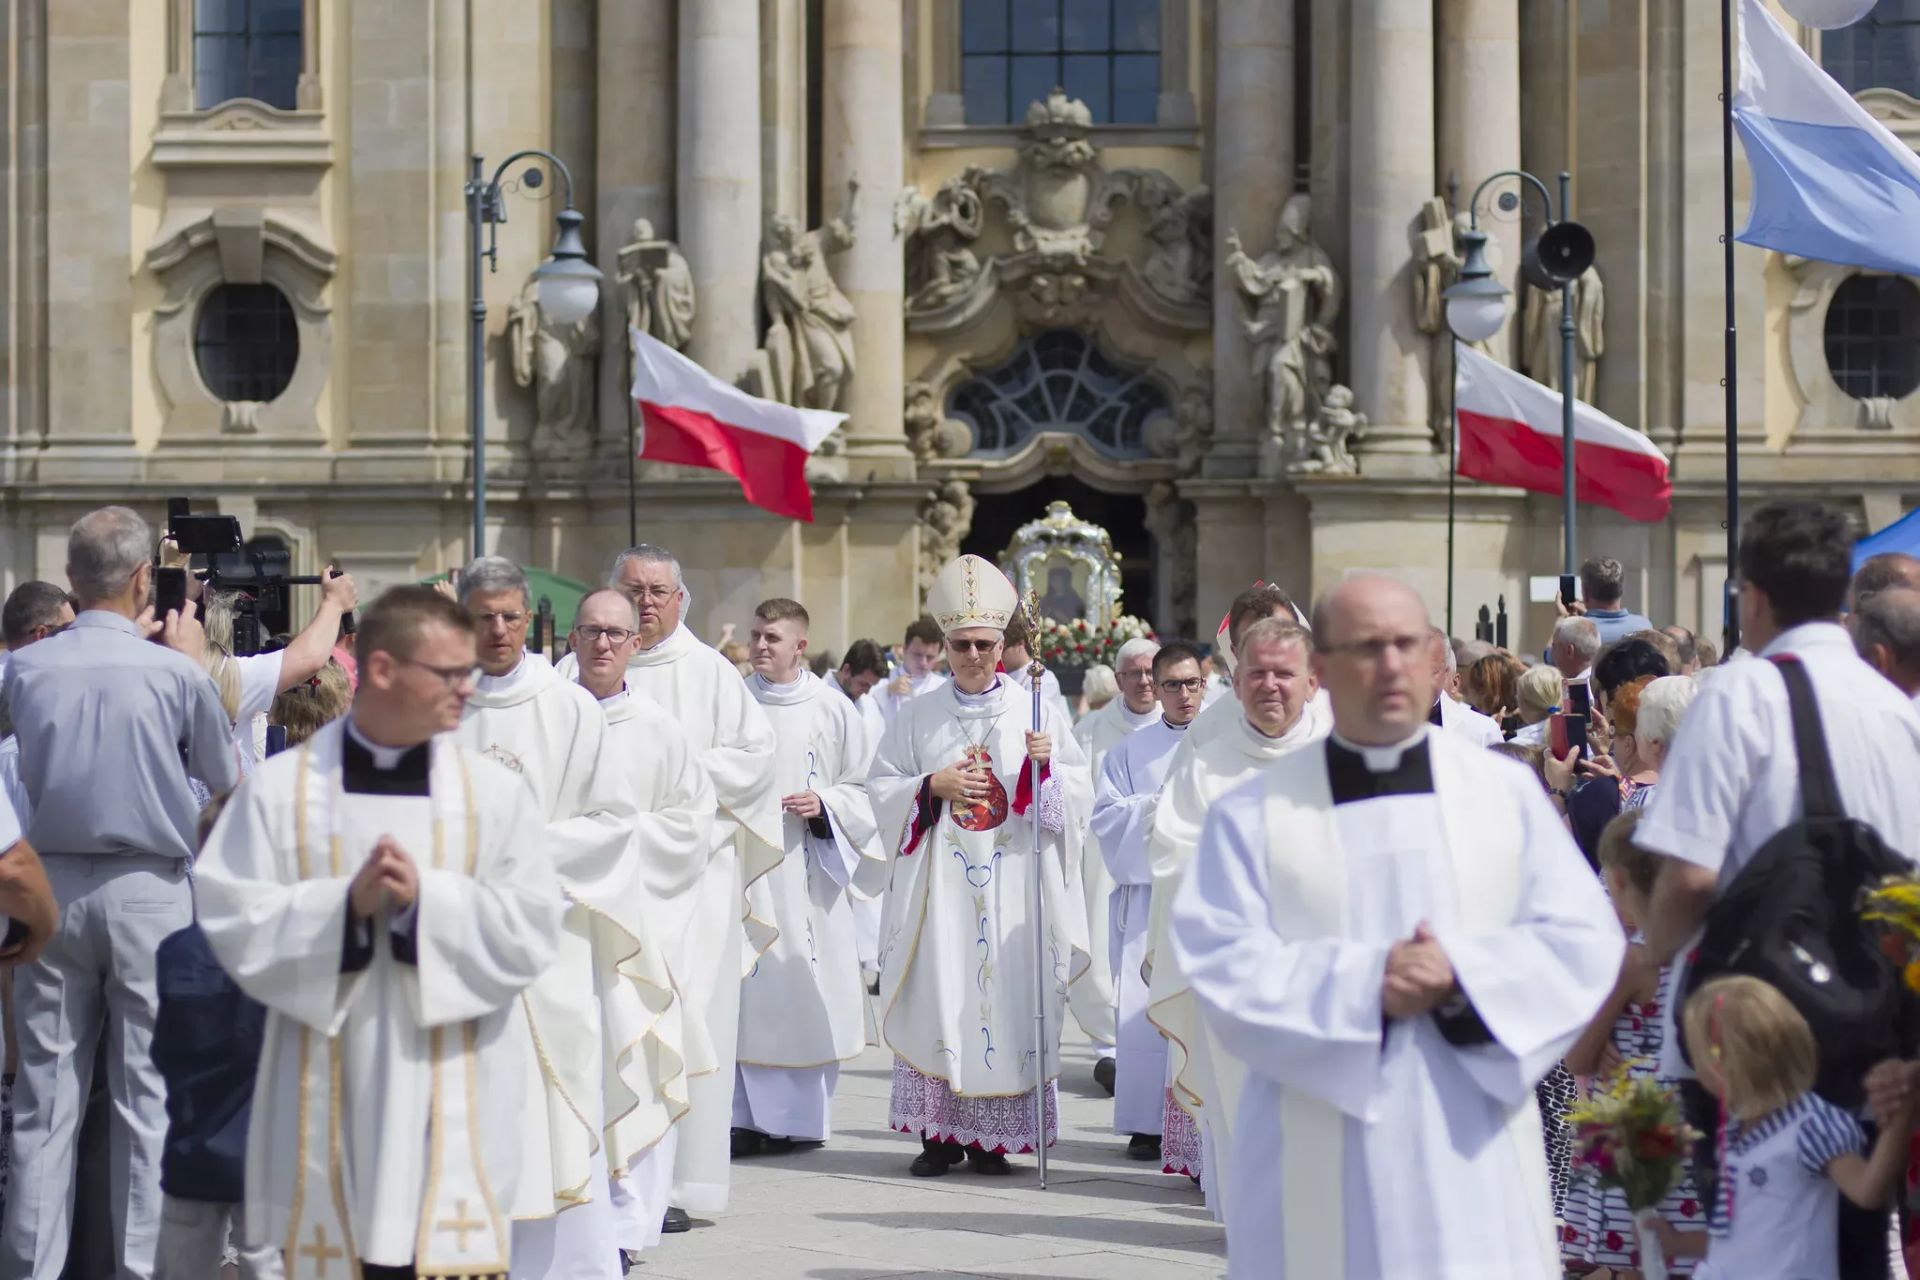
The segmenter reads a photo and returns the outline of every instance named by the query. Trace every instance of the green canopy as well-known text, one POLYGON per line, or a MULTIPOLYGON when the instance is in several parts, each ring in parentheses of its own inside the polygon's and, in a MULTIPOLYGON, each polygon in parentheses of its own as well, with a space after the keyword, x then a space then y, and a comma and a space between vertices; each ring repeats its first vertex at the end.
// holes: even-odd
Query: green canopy
MULTIPOLYGON (((580 601, 594 588, 544 569, 528 566, 523 569, 528 579, 533 608, 537 611, 543 598, 550 601, 554 622, 554 636, 562 643, 572 627, 580 601)), ((424 581, 429 585, 449 580, 448 574, 442 573, 424 581)))

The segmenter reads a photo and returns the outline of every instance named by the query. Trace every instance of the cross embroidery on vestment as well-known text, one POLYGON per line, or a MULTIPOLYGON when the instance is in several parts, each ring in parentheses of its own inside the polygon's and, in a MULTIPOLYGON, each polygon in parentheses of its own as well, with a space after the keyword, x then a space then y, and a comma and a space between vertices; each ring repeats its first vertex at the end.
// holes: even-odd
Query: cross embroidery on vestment
POLYGON ((468 1250, 467 1238, 469 1233, 486 1229, 489 1224, 485 1221, 467 1217, 467 1201, 463 1198, 456 1198, 455 1217, 436 1223, 437 1230, 454 1232, 456 1236, 456 1250, 463 1254, 468 1250))
POLYGON ((312 1243, 301 1247, 297 1252, 314 1262, 316 1274, 324 1280, 328 1274, 330 1260, 344 1258, 344 1252, 340 1249, 328 1246, 324 1227, 317 1222, 314 1226, 314 1235, 312 1243))

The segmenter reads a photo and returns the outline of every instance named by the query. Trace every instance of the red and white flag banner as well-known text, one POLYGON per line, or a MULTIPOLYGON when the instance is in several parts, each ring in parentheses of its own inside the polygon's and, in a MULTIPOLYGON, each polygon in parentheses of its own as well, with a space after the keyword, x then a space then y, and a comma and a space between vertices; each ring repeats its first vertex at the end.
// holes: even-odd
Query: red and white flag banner
MULTIPOLYGON (((1564 492, 1562 398, 1559 392, 1506 367, 1464 344, 1456 344, 1457 473, 1461 476, 1490 484, 1558 495, 1564 492)), ((1668 459, 1644 434, 1617 422, 1586 403, 1576 400, 1574 425, 1576 499, 1605 507, 1638 521, 1665 520, 1672 506, 1668 459)))
POLYGON ((737 478, 747 501, 774 514, 808 522, 813 520, 812 494, 805 477, 805 461, 848 416, 842 413, 798 408, 755 397, 717 378, 689 358, 640 330, 629 330, 635 365, 631 393, 642 422, 641 458, 723 471, 737 478))

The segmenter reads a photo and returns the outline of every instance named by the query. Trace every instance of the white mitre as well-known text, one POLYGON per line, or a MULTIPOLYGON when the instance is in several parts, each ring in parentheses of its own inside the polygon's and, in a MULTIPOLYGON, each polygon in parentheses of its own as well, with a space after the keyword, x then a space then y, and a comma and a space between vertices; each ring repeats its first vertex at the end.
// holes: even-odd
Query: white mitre
POLYGON ((988 628, 1004 633, 1019 604, 1017 591, 1001 570, 983 558, 968 553, 947 564, 934 579, 927 598, 927 609, 945 634, 969 628, 988 628))

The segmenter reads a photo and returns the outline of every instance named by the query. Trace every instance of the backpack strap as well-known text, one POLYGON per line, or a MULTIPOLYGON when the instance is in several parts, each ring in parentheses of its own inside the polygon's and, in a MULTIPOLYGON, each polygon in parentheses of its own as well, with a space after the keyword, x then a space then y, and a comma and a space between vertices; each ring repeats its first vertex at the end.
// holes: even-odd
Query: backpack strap
POLYGON ((1795 750, 1800 769, 1803 818, 1809 820, 1821 818, 1840 818, 1844 816, 1817 701, 1806 668, 1795 655, 1779 655, 1772 659, 1783 678, 1788 696, 1795 750))

